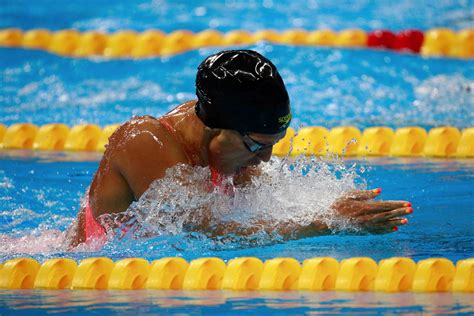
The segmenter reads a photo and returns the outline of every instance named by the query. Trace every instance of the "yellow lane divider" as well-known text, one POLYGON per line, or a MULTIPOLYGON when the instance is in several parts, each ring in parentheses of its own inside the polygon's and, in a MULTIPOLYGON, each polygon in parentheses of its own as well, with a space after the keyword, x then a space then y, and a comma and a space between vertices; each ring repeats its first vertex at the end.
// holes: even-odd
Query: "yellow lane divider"
POLYGON ((74 260, 66 258, 50 259, 41 264, 32 258, 19 258, 6 261, 0 269, 0 288, 11 289, 80 289, 101 290, 105 289, 124 290, 152 289, 169 290, 197 290, 290 291, 294 290, 311 291, 368 291, 391 292, 474 292, 474 258, 457 261, 456 267, 450 260, 443 258, 430 258, 416 262, 409 258, 397 257, 382 260, 378 263, 369 257, 360 257, 345 259, 339 262, 331 257, 320 257, 308 259, 302 263, 292 258, 280 258, 270 259, 264 262, 254 257, 243 257, 229 260, 227 264, 221 259, 213 257, 195 259, 189 263, 184 259, 176 257, 164 258, 150 262, 141 258, 127 258, 113 262, 110 258, 98 257, 84 259, 78 265, 74 260))
POLYGON ((446 56, 460 58, 474 58, 474 29, 467 29, 456 32, 446 28, 437 28, 423 32, 419 30, 406 30, 396 33, 385 30, 376 30, 369 33, 359 29, 348 29, 338 32, 326 29, 309 31, 301 29, 292 29, 281 32, 270 30, 261 30, 253 33, 242 30, 235 30, 224 33, 211 29, 196 33, 186 30, 177 30, 167 34, 159 30, 150 30, 140 33, 130 30, 122 30, 111 34, 107 34, 95 31, 89 31, 82 33, 73 29, 67 29, 54 32, 44 29, 35 29, 24 31, 16 28, 0 29, 0 47, 19 47, 46 50, 59 55, 75 57, 102 56, 109 58, 141 58, 172 55, 195 49, 206 47, 225 47, 239 45, 251 45, 261 41, 266 41, 278 44, 316 46, 347 47, 364 47, 390 49, 397 51, 409 51, 427 56, 446 56))
MULTIPOLYGON (((474 157, 474 127, 466 128, 462 131, 454 127, 441 127, 433 128, 428 132, 420 127, 404 127, 394 130, 388 127, 370 127, 361 132, 357 127, 341 126, 329 130, 324 127, 308 127, 302 128, 296 133, 294 129, 289 128, 285 137, 274 146, 273 154, 279 156, 317 155, 322 156, 330 154, 335 154, 348 157, 359 156, 434 157, 444 158, 449 157, 470 158, 474 157)), ((0 124, 0 149, 16 149, 84 151, 104 151, 109 138, 121 124, 113 124, 101 128, 97 125, 91 124, 80 124, 70 128, 64 124, 47 124, 40 127, 30 123, 21 123, 7 126, 0 124)))
POLYGON ((394 130, 388 127, 369 127, 362 132, 355 127, 347 126, 341 126, 329 130, 323 127, 309 127, 301 128, 296 135, 294 130, 289 128, 285 137, 274 146, 273 154, 285 157, 288 153, 292 156, 297 156, 301 154, 310 155, 320 155, 335 154, 348 157, 355 156, 366 156, 429 157, 474 157, 474 127, 466 128, 461 132, 458 128, 448 126, 433 128, 428 132, 420 127, 404 127, 394 130))
POLYGON ((94 124, 82 124, 74 126, 71 128, 64 124, 47 124, 40 127, 30 123, 11 124, 8 128, 4 125, 0 123, 0 149, 27 149, 52 151, 60 151, 64 150, 73 151, 105 151, 105 146, 108 142, 108 139, 121 124, 115 124, 109 125, 102 128, 94 124))

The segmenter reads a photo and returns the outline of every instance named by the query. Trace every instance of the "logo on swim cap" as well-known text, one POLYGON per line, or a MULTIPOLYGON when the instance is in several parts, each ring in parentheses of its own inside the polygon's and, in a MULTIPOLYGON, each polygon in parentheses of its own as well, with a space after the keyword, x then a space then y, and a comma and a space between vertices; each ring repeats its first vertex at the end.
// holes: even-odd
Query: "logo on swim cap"
POLYGON ((289 125, 290 121, 291 121, 292 117, 291 113, 290 113, 286 115, 278 118, 278 122, 283 125, 282 126, 282 127, 285 126, 289 125))

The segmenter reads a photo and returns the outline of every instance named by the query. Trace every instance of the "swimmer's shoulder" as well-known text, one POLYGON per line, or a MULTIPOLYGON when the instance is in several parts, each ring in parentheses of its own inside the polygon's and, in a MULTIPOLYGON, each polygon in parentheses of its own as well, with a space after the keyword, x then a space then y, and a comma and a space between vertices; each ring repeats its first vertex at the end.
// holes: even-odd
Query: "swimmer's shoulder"
POLYGON ((112 135, 109 140, 109 149, 125 149, 129 147, 138 147, 141 149, 147 149, 142 146, 151 146, 151 148, 161 147, 163 145, 169 142, 169 134, 166 128, 159 119, 148 115, 143 116, 135 116, 125 123, 120 126, 112 135))
POLYGON ((151 116, 137 116, 132 118, 117 129, 117 130, 111 137, 105 155, 111 157, 114 162, 124 165, 134 162, 145 165, 147 161, 162 165, 168 167, 177 163, 186 162, 187 158, 181 146, 170 131, 169 127, 166 127, 161 120, 151 116))

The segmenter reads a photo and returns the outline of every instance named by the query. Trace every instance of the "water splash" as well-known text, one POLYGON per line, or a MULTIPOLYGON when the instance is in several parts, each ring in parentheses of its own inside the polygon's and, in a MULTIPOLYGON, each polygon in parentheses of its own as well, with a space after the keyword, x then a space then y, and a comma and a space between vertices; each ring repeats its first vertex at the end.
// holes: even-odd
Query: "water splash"
POLYGON ((7 235, 0 234, 0 254, 9 256, 19 254, 26 255, 63 253, 67 248, 64 242, 65 240, 65 232, 57 230, 45 229, 42 226, 37 228, 27 234, 20 237, 14 237, 7 235))
POLYGON ((415 87, 415 91, 416 99, 413 103, 414 109, 411 111, 416 115, 423 118, 425 124, 431 124, 436 125, 442 122, 446 125, 451 125, 459 127, 468 127, 474 125, 474 113, 472 109, 474 105, 474 80, 470 80, 461 75, 455 75, 451 76, 445 75, 439 75, 430 78, 424 81, 419 85, 415 87))
MULTIPOLYGON (((270 162, 262 165, 263 175, 259 177, 253 177, 247 186, 232 185, 233 178, 226 178, 220 187, 210 187, 210 168, 195 167, 181 165, 168 169, 165 178, 156 180, 137 202, 133 203, 126 212, 118 215, 106 215, 101 218, 106 227, 113 227, 122 222, 114 234, 121 239, 126 235, 135 238, 176 235, 197 231, 221 244, 231 243, 234 247, 236 242, 240 245, 273 243, 286 238, 271 230, 279 224, 294 223, 304 226, 317 220, 322 222, 335 231, 350 229, 352 225, 345 219, 340 217, 331 207, 335 200, 351 190, 364 187, 364 183, 356 185, 356 180, 360 180, 356 165, 346 166, 339 160, 326 161, 317 157, 300 157, 295 160, 273 158, 270 162), (232 186, 233 194, 227 194, 223 191, 232 186)), ((194 233, 194 238, 202 238, 194 233)))
MULTIPOLYGON (((69 226, 73 218, 54 214, 62 208, 55 204, 48 212, 38 212, 22 207, 1 211, 0 219, 4 224, 4 229, 0 235, 0 256, 5 257, 32 255, 48 258, 60 255, 70 255, 76 257, 88 256, 97 251, 97 255, 111 255, 117 257, 135 256, 145 250, 162 255, 176 255, 190 253, 206 254, 215 251, 245 248, 278 243, 286 238, 267 229, 257 229, 263 220, 269 227, 290 222, 306 225, 318 218, 335 231, 351 229, 351 224, 339 217, 331 208, 332 203, 339 197, 349 191, 365 187, 365 182, 360 176, 361 170, 356 164, 347 166, 335 157, 329 160, 316 157, 300 157, 295 160, 274 158, 268 163, 262 164, 263 173, 262 177, 254 177, 247 186, 234 186, 232 195, 226 194, 224 187, 232 184, 233 178, 225 178, 221 187, 211 187, 210 182, 210 172, 208 168, 179 165, 168 170, 164 178, 156 180, 137 202, 133 203, 126 212, 116 215, 104 215, 100 219, 106 227, 117 227, 103 250, 97 245, 82 245, 70 250, 66 241, 66 232, 59 230, 69 226), (204 219, 208 220, 205 229, 199 229, 204 219), (221 234, 216 233, 221 227, 228 230, 221 234), (233 231, 231 225, 241 228, 233 231), (248 229, 251 233, 239 234, 248 229)), ((34 196, 40 201, 45 192, 38 190, 34 196)))

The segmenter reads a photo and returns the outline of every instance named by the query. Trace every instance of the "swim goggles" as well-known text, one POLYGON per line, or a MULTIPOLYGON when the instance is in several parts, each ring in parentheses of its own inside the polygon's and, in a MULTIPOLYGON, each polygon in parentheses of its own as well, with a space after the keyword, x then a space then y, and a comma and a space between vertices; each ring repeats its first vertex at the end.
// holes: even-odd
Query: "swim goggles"
POLYGON ((245 146, 249 151, 253 153, 266 149, 273 147, 276 144, 263 144, 253 139, 247 134, 242 134, 243 140, 245 146))

